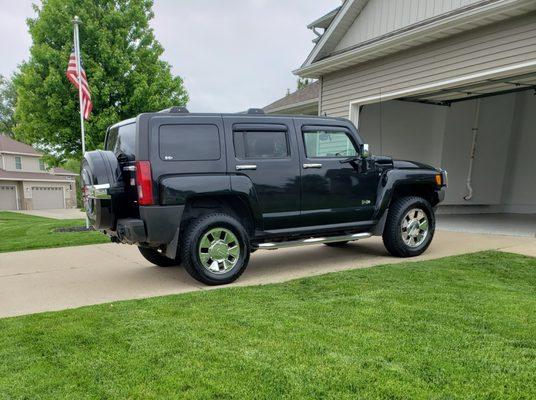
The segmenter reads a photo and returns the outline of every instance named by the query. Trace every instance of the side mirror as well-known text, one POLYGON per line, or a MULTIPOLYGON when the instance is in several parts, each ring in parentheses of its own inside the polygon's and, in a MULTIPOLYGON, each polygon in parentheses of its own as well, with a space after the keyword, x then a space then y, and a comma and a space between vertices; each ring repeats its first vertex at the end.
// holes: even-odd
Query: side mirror
POLYGON ((361 150, 361 156, 364 158, 369 158, 371 156, 370 151, 369 144, 363 144, 361 150))

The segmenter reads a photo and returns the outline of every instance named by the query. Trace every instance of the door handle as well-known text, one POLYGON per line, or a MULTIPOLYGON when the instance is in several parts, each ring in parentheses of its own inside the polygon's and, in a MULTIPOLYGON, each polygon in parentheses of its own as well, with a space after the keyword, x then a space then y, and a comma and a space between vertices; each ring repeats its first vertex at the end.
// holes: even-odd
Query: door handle
POLYGON ((304 163, 303 166, 304 169, 315 168, 322 168, 322 164, 318 163, 304 163))
POLYGON ((251 164, 247 165, 236 165, 236 170, 255 170, 257 169, 257 165, 251 164))

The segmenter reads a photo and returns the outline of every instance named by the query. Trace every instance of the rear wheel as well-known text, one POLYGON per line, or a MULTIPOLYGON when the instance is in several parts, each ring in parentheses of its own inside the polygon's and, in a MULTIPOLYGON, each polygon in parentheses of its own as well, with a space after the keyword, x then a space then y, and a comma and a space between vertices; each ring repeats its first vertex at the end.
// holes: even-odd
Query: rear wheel
POLYGON ((148 261, 160 267, 168 267, 177 266, 181 264, 180 257, 173 259, 167 257, 156 249, 144 247, 138 247, 138 248, 143 257, 148 261))
POLYGON ((400 257, 412 257, 422 254, 429 246, 432 240, 435 230, 435 216, 433 210, 428 201, 420 197, 405 197, 394 200, 390 207, 383 234, 383 241, 386 248, 392 255, 400 257))
POLYGON ((186 229, 182 237, 181 253, 184 266, 193 278, 208 285, 219 285, 231 283, 237 279, 245 270, 249 261, 250 249, 248 234, 240 222, 230 215, 222 213, 211 213, 192 222, 186 229))

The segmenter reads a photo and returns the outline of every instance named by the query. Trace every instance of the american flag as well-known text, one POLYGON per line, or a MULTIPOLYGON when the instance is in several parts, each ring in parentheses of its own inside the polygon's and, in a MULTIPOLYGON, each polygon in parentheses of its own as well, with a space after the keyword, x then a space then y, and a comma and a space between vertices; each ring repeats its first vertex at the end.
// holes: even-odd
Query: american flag
MULTIPOLYGON (((82 64, 80 59, 81 82, 82 86, 82 107, 84 119, 88 119, 92 109, 91 94, 89 88, 85 71, 82 64)), ((78 81, 77 67, 76 56, 74 48, 69 59, 68 67, 66 73, 67 77, 72 84, 78 89, 79 88, 78 81)))

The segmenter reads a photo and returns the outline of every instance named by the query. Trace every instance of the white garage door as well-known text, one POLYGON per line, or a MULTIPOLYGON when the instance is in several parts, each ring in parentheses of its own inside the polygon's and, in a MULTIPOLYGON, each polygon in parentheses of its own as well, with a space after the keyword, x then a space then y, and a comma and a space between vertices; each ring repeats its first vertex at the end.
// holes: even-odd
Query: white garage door
POLYGON ((55 209, 64 208, 63 187, 32 187, 32 197, 33 209, 55 209))
POLYGON ((4 185, 0 185, 0 210, 17 210, 16 190, 14 186, 4 185))

